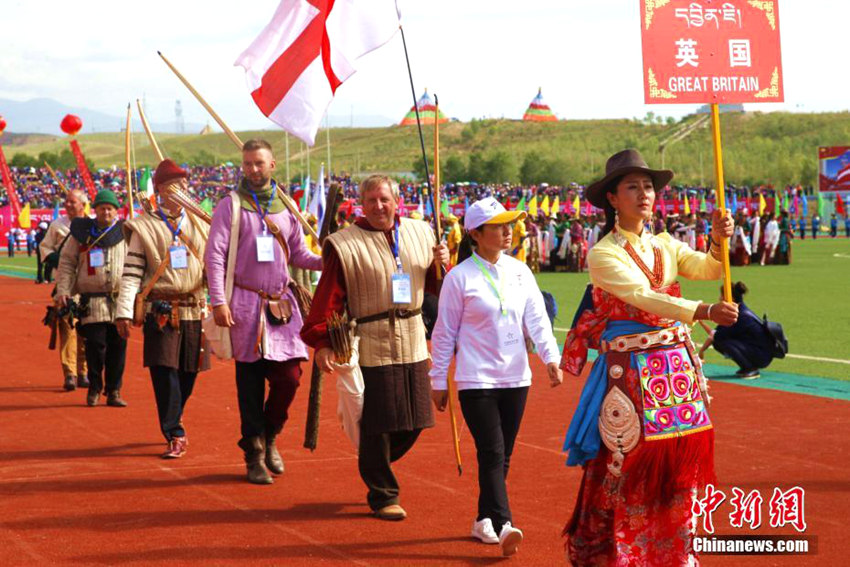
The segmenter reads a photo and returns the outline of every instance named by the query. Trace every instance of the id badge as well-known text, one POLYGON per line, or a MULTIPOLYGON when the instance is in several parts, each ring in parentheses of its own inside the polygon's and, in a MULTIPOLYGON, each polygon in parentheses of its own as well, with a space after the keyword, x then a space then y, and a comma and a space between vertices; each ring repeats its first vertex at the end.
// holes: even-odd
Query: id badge
POLYGON ((508 316, 500 316, 497 328, 498 342, 500 349, 505 352, 510 352, 524 348, 525 342, 523 333, 521 327, 508 316))
POLYGON ((412 293, 411 278, 409 274, 403 273, 394 273, 392 276, 392 295, 393 303, 398 305, 403 304, 410 304, 412 301, 412 293))
POLYGON ((186 269, 188 266, 187 250, 185 246, 171 246, 169 249, 171 268, 178 269, 186 269))
POLYGON ((256 240, 257 244, 257 261, 263 263, 274 261, 274 237, 267 235, 259 235, 256 240))
POLYGON ((92 268, 98 268, 104 266, 105 261, 105 257, 103 249, 99 248, 94 248, 89 251, 89 266, 92 268))

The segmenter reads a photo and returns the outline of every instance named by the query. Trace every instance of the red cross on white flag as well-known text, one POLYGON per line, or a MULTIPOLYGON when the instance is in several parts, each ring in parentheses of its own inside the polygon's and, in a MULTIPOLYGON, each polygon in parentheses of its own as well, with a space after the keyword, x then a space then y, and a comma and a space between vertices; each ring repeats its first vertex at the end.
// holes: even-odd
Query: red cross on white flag
POLYGON ((400 16, 395 0, 282 0, 271 21, 249 47, 240 55, 235 64, 244 68, 253 99, 264 114, 284 129, 312 146, 321 121, 338 87, 356 71, 358 59, 388 42, 399 29, 400 16))

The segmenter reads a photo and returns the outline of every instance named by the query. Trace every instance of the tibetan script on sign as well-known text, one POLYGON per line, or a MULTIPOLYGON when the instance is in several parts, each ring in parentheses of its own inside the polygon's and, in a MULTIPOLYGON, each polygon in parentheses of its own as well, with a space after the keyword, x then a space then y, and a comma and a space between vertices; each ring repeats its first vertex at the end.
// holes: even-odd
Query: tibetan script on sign
POLYGON ((778 0, 641 0, 641 21, 644 74, 645 102, 671 104, 779 102, 784 101, 779 28, 778 0))

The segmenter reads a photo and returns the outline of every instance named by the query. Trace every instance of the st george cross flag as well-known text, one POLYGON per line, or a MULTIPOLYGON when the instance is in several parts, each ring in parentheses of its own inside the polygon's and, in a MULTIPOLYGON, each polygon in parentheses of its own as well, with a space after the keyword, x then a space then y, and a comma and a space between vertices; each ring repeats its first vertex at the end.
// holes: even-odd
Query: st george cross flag
POLYGON ((321 121, 338 87, 356 72, 360 58, 388 42, 398 32, 400 15, 395 0, 282 0, 271 21, 249 47, 240 55, 235 64, 244 68, 253 99, 263 113, 282 128, 312 146, 321 121))

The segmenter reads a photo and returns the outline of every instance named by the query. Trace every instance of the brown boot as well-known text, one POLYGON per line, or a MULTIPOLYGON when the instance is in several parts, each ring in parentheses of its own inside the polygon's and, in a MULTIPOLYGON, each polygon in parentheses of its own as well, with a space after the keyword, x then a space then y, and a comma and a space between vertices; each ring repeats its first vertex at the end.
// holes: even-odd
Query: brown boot
POLYGON ((265 464, 272 473, 279 475, 284 472, 284 464, 281 456, 275 444, 276 434, 266 433, 265 442, 265 464))
POLYGON ((120 394, 120 390, 115 390, 108 393, 106 402, 107 406, 114 407, 127 407, 128 404, 124 401, 120 394))
POLYGON ((248 481, 254 484, 273 484, 273 479, 263 461, 265 454, 264 437, 259 437, 242 438, 238 443, 239 447, 244 451, 244 457, 246 465, 248 481))

